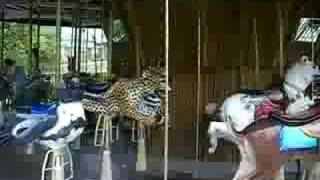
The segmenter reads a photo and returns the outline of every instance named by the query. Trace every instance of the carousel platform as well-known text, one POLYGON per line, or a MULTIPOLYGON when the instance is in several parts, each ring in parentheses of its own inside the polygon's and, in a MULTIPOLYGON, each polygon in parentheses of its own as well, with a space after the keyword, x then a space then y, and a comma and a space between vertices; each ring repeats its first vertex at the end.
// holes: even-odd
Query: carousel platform
MULTIPOLYGON (((40 180, 40 172, 42 160, 44 156, 44 152, 38 147, 36 147, 34 155, 27 155, 23 154, 23 149, 14 147, 6 148, 2 147, 0 158, 0 180, 40 180)), ((196 163, 191 161, 179 161, 169 160, 169 180, 204 180, 208 179, 215 180, 230 180, 235 172, 236 166, 237 165, 224 162, 204 162, 196 163), (195 173, 197 170, 198 178, 195 177, 195 173)), ((162 180, 162 163, 158 161, 152 160, 148 163, 148 170, 144 173, 136 173, 134 165, 135 155, 131 152, 124 154, 120 154, 114 153, 112 157, 114 180, 162 180), (120 168, 123 163, 127 164, 127 168, 120 168)), ((98 148, 90 146, 82 146, 80 150, 73 151, 73 155, 75 170, 75 175, 74 180, 97 180, 96 170, 97 172, 97 160, 98 148)), ((288 171, 286 175, 288 179, 294 178, 296 170, 294 162, 287 167, 288 171)))

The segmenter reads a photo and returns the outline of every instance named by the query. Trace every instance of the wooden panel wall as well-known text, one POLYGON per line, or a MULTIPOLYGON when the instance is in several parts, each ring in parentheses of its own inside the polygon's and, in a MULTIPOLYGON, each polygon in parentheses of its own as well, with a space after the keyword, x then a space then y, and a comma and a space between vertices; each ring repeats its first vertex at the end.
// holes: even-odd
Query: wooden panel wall
MULTIPOLYGON (((202 58, 201 93, 201 115, 208 101, 212 99, 222 101, 226 95, 243 88, 264 88, 272 82, 272 74, 279 72, 278 63, 273 63, 279 60, 279 23, 277 17, 276 5, 272 2, 265 2, 261 3, 209 3, 201 8, 206 9, 206 22, 203 27, 203 35, 202 39, 206 41, 207 52, 203 52, 202 58), (258 43, 260 59, 260 81, 255 83, 255 52, 252 32, 253 28, 253 17, 257 18, 258 43)), ((197 84, 196 68, 197 64, 196 51, 196 19, 195 7, 191 3, 178 2, 171 4, 170 16, 170 75, 174 82, 174 96, 170 96, 170 110, 174 117, 174 128, 170 130, 169 157, 176 159, 194 159, 195 151, 195 128, 197 84)), ((143 57, 147 58, 160 56, 160 24, 160 4, 156 2, 135 2, 131 14, 135 16, 133 21, 131 17, 131 29, 139 26, 141 38, 141 50, 143 57)), ((210 156, 209 161, 239 161, 235 148, 228 143, 224 143, 218 150, 219 155, 210 156)), ((153 134, 150 156, 154 158, 161 158, 163 147, 163 131, 157 130, 153 134)), ((131 41, 129 69, 135 68, 134 51, 135 47, 131 41)), ((204 144, 209 142, 206 136, 207 128, 202 128, 200 143, 204 144)), ((295 47, 287 47, 285 41, 285 57, 292 52, 295 47)), ((207 156, 207 148, 202 148, 202 155, 207 156)), ((206 121, 202 119, 203 127, 207 127, 206 121)), ((284 28, 288 31, 286 22, 284 28)), ((135 35, 129 38, 135 40, 135 35)))

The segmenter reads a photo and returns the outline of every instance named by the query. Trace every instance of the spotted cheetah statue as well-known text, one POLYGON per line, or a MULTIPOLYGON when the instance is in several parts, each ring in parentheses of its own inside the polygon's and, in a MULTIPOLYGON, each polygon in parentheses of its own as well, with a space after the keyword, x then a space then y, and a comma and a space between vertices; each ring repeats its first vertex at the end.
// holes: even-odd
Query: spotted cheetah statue
MULTIPOLYGON (((165 73, 164 68, 160 67, 151 67, 151 66, 144 70, 141 77, 129 79, 120 79, 115 82, 103 95, 97 95, 88 93, 84 93, 82 101, 84 108, 88 111, 101 114, 107 114, 112 117, 121 114, 126 116, 139 122, 143 122, 145 125, 150 126, 158 125, 164 122, 164 106, 164 92, 166 87, 165 80, 165 73)), ((169 91, 172 89, 168 86, 169 91)))

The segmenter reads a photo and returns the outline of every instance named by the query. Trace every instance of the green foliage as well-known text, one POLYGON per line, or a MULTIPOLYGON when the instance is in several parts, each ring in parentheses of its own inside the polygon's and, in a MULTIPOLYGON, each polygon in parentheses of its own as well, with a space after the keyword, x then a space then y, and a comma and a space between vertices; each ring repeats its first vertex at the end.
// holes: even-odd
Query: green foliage
MULTIPOLYGON (((29 65, 28 60, 29 55, 28 54, 30 50, 29 35, 29 24, 11 23, 5 23, 4 44, 4 56, 11 58, 17 61, 17 65, 29 65)), ((56 35, 53 27, 40 27, 40 64, 45 63, 48 68, 53 67, 55 60, 56 35)), ((32 46, 33 48, 37 47, 37 28, 34 24, 32 33, 33 41, 32 46)))
POLYGON ((123 42, 128 41, 128 38, 127 33, 124 26, 123 22, 120 20, 114 20, 113 23, 113 42, 117 43, 118 42, 123 42))

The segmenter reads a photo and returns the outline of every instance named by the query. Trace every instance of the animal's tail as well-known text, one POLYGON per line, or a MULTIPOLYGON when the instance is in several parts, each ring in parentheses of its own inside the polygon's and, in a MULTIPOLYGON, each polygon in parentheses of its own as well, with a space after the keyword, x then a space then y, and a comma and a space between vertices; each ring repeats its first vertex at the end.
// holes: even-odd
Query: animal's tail
POLYGON ((88 93, 84 93, 82 97, 82 104, 85 110, 96 113, 100 113, 107 114, 112 105, 111 101, 113 97, 109 95, 101 95, 88 93))

